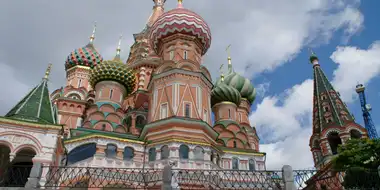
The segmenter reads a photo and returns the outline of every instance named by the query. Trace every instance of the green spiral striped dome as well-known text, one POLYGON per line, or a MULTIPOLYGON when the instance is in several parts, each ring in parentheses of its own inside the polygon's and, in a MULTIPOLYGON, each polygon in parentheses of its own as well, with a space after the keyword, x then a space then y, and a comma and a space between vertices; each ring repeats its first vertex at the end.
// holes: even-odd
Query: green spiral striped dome
POLYGON ((222 82, 219 83, 219 84, 215 86, 211 92, 211 104, 212 106, 218 103, 226 101, 234 103, 237 105, 239 105, 241 101, 241 96, 239 92, 234 88, 225 84, 222 82))
MULTIPOLYGON (((251 104, 254 102, 256 95, 256 91, 253 85, 250 81, 249 79, 243 77, 237 73, 232 70, 232 66, 230 65, 229 64, 228 72, 224 79, 224 82, 225 84, 234 88, 240 93, 241 97, 247 99, 251 104)), ((221 80, 219 79, 216 84, 217 85, 221 83, 221 80)))
POLYGON ((118 59, 113 59, 115 60, 110 60, 104 61, 100 64, 95 67, 91 70, 90 80, 90 84, 95 88, 96 84, 102 81, 113 81, 117 82, 121 84, 125 87, 127 91, 127 95, 129 95, 133 90, 135 86, 136 82, 136 78, 133 70, 129 69, 122 61, 118 59))

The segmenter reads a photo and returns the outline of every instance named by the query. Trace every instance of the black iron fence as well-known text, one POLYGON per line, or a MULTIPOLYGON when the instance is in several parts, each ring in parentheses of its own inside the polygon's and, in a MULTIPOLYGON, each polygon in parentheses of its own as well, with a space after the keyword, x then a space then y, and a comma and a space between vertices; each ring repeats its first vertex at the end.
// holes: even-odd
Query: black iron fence
POLYGON ((51 187, 80 188, 101 188, 132 189, 157 188, 161 187, 162 181, 162 171, 160 170, 146 169, 142 170, 141 168, 105 168, 83 167, 49 167, 48 170, 49 170, 46 176, 46 184, 43 186, 53 188, 51 187))
POLYGON ((248 189, 266 189, 279 190, 284 188, 284 184, 282 178, 282 171, 253 171, 233 170, 185 170, 181 169, 179 170, 172 170, 172 180, 171 184, 174 189, 248 189))
POLYGON ((297 189, 312 190, 318 189, 323 190, 330 190, 347 189, 370 190, 380 190, 380 174, 379 170, 374 169, 370 170, 371 169, 356 168, 352 168, 345 171, 329 170, 320 171, 312 170, 293 170, 294 180, 297 189))
MULTIPOLYGON (((380 175, 378 170, 370 170, 354 168, 344 171, 329 170, 321 171, 312 170, 274 171, 256 171, 234 170, 199 170, 173 169, 169 167, 162 170, 135 168, 105 168, 83 167, 53 167, 41 167, 44 180, 43 186, 47 188, 95 188, 118 189, 161 189, 162 185, 167 185, 175 189, 252 189, 279 190, 286 189, 290 185, 300 190, 323 190, 354 189, 367 190, 380 189, 380 175), (289 177, 285 176, 291 176, 289 182, 289 177)), ((0 170, 0 187, 22 187, 27 183, 31 168, 30 166, 14 166, 0 170)))

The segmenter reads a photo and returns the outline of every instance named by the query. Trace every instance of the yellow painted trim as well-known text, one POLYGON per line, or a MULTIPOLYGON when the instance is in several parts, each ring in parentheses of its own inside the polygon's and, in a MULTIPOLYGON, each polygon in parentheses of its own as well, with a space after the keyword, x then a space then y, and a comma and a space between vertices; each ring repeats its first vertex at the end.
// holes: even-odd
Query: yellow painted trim
POLYGON ((265 156, 264 155, 266 154, 258 153, 251 153, 243 152, 229 151, 223 151, 222 149, 223 152, 233 154, 248 155, 265 156))
POLYGON ((37 128, 50 129, 54 129, 61 130, 63 125, 59 125, 43 124, 36 123, 24 121, 19 120, 15 120, 2 117, 0 117, 0 122, 2 122, 12 124, 25 126, 30 127, 37 128))
POLYGON ((72 67, 65 72, 67 72, 75 69, 78 68, 89 70, 91 70, 91 68, 86 66, 77 65, 77 66, 72 67))
POLYGON ((139 144, 144 144, 144 142, 142 141, 133 140, 121 138, 115 137, 111 137, 103 135, 95 134, 93 135, 91 135, 75 139, 65 141, 65 143, 71 143, 80 141, 92 138, 104 138, 118 141, 125 142, 129 142, 139 144))

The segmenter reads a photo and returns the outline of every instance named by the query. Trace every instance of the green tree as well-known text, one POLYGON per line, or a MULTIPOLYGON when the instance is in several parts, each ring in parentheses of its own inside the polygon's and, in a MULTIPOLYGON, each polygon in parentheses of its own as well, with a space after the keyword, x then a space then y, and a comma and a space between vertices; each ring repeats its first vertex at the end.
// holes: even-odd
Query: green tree
POLYGON ((380 165, 380 139, 351 139, 346 142, 343 146, 340 146, 338 151, 339 153, 332 161, 334 169, 341 171, 345 171, 344 181, 343 186, 347 188, 380 188, 380 177, 378 172, 378 168, 380 165))

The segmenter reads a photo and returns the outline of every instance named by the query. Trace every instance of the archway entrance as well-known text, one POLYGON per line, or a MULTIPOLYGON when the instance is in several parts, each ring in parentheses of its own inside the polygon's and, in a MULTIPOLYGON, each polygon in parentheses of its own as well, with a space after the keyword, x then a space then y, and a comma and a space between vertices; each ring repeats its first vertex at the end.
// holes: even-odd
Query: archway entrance
POLYGON ((10 187, 24 187, 27 181, 33 166, 33 162, 32 160, 36 153, 35 151, 29 148, 24 148, 17 152, 15 157, 12 161, 8 166, 6 178, 6 182, 5 186, 10 187))

